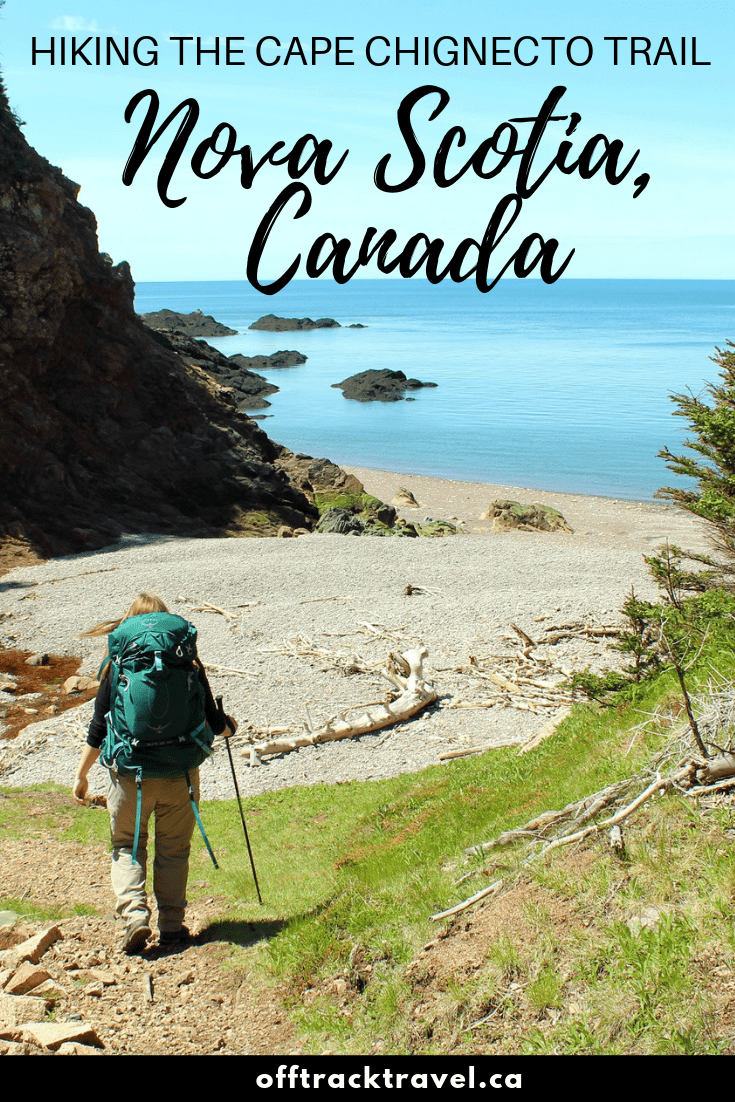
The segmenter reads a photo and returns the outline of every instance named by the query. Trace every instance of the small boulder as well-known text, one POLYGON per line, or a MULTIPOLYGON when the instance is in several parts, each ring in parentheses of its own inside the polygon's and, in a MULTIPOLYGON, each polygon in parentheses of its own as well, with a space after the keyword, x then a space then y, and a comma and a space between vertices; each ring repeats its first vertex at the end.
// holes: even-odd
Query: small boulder
POLYGON ((411 508, 420 508, 419 504, 413 493, 405 487, 399 487, 397 492, 393 497, 391 503, 395 506, 411 508))
POLYGON ((374 510, 374 515, 380 523, 390 527, 395 523, 397 516, 396 508, 392 505, 381 502, 374 510))
POLYGON ((515 529, 526 531, 558 531, 573 532, 561 513, 552 507, 539 504, 524 505, 516 501, 497 499, 491 503, 487 511, 480 519, 493 519, 493 530, 501 531, 515 529))
POLYGON ((98 687, 98 683, 95 679, 85 676, 73 675, 64 682, 62 688, 64 693, 68 695, 79 693, 98 687))
POLYGON ((427 518, 426 523, 415 525, 418 535, 425 538, 440 538, 445 536, 457 534, 459 529, 450 522, 446 520, 427 518))
POLYGON ((62 1044, 79 1044, 99 1049, 104 1048, 103 1044, 95 1030, 92 1026, 76 1022, 59 1023, 54 1022, 30 1023, 23 1027, 23 1040, 29 1041, 51 1051, 58 1050, 62 1044))
POLYGON ((333 508, 324 512, 316 526, 316 532, 349 535, 360 535, 364 530, 364 524, 357 515, 348 509, 333 508))
POLYGON ((18 1037, 9 1035, 13 1028, 31 1022, 42 1022, 46 1016, 46 1001, 42 998, 25 995, 0 994, 0 1037, 7 1039, 18 1040, 18 1037))
POLYGON ((46 981, 51 978, 50 973, 44 969, 27 961, 23 961, 6 983, 4 989, 5 993, 9 995, 24 995, 46 981))
POLYGON ((32 666, 41 666, 49 664, 49 658, 48 654, 35 654, 26 659, 25 664, 32 666))
POLYGON ((13 947, 12 952, 17 961, 28 961, 37 964, 50 946, 63 937, 61 930, 58 925, 53 925, 13 947))

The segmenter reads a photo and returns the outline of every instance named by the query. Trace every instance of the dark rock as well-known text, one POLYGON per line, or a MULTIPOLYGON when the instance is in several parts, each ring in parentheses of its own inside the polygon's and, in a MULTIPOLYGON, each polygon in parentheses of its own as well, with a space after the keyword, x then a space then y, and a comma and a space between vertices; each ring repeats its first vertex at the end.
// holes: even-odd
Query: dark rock
POLYGON ((405 391, 428 387, 437 387, 435 382, 422 382, 416 379, 408 379, 402 371, 385 369, 369 369, 346 379, 340 383, 332 384, 333 388, 342 388, 343 397, 361 402, 378 401, 403 401, 405 391))
POLYGON ((177 332, 196 337, 236 335, 237 331, 215 320, 212 316, 203 314, 200 309, 187 314, 183 314, 167 309, 157 311, 141 315, 141 320, 150 328, 164 333, 177 332))
POLYGON ((132 275, 125 261, 115 266, 98 251, 94 214, 77 202, 78 187, 27 145, 0 86, 0 238, 2 242, 0 340, 0 516, 0 533, 28 541, 47 556, 72 553, 112 544, 123 532, 151 532, 197 536, 275 533, 279 525, 312 527, 319 511, 274 463, 285 452, 237 407, 237 394, 218 384, 198 363, 215 351, 175 351, 176 334, 152 333, 134 312, 132 275))
POLYGON ((352 329, 364 329, 368 327, 369 326, 359 323, 353 323, 346 327, 352 329))
POLYGON ((397 515, 397 511, 392 505, 381 503, 375 510, 375 515, 380 523, 389 526, 394 525, 397 515))
POLYGON ((262 376, 248 369, 243 363, 247 358, 237 354, 229 358, 199 338, 198 340, 180 333, 169 333, 167 337, 168 346, 177 352, 188 365, 205 371, 218 385, 230 388, 239 410, 244 411, 267 408, 271 405, 264 396, 279 392, 279 387, 269 382, 262 376))
POLYGON ((285 472, 291 482, 297 486, 322 511, 336 503, 336 499, 347 497, 352 501, 365 493, 364 487, 358 479, 327 459, 318 459, 302 454, 295 455, 284 448, 283 453, 275 462, 285 472))
POLYGON ((295 455, 284 449, 283 455, 276 462, 318 509, 320 516, 317 531, 354 535, 367 534, 371 535, 416 534, 416 532, 405 533, 398 527, 405 523, 401 521, 396 524, 397 513, 393 507, 366 493, 363 485, 358 479, 327 459, 317 459, 301 454, 295 455))
POLYGON ((348 509, 335 508, 324 511, 315 527, 317 532, 347 535, 361 535, 365 527, 360 517, 348 509))
POLYGON ((315 321, 309 318, 283 318, 270 314, 262 317, 248 327, 249 329, 276 332, 309 330, 340 327, 340 323, 330 318, 323 318, 315 321))
POLYGON ((231 361, 246 369, 254 371, 258 370, 287 368, 300 365, 307 361, 307 357, 299 352, 291 350, 282 350, 269 355, 246 356, 241 354, 235 354, 229 357, 231 361))
POLYGON ((397 516, 396 509, 366 492, 360 481, 326 459, 316 459, 303 455, 294 455, 284 450, 284 454, 277 462, 290 477, 318 508, 320 516, 316 531, 352 535, 388 536, 409 537, 443 535, 457 530, 447 522, 441 522, 437 525, 414 525, 397 516))

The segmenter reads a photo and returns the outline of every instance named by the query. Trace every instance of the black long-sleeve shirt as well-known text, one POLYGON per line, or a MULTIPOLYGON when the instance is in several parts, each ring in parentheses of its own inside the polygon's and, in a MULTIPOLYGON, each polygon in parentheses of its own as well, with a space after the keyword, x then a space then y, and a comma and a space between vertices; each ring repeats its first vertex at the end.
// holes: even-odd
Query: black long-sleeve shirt
MULTIPOLYGON (((86 743, 97 750, 101 747, 107 732, 106 716, 110 709, 111 685, 108 669, 100 684, 95 702, 94 714, 89 727, 86 743)), ((205 693, 205 714, 207 722, 215 735, 221 735, 226 725, 222 720, 222 716, 218 709, 203 668, 199 665, 198 670, 199 679, 205 693)))

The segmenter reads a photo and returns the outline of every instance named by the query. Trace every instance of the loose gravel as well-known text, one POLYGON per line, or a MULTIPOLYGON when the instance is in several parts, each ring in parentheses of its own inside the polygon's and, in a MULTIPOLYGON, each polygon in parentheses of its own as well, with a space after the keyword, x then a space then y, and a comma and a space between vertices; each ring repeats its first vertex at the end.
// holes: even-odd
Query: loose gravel
MULTIPOLYGON (((481 744, 505 745, 526 741, 555 713, 536 714, 508 707, 450 708, 452 701, 481 699, 481 683, 456 672, 470 657, 511 656, 519 650, 512 622, 534 637, 545 626, 595 618, 597 623, 620 623, 619 608, 632 585, 642 598, 656 594, 641 554, 670 533, 677 541, 700 534, 693 521, 661 506, 574 497, 576 529, 575 533, 485 532, 440 539, 402 539, 313 535, 292 539, 197 540, 132 535, 103 551, 58 559, 11 572, 0 580, 0 645, 83 657, 82 673, 95 675, 106 648, 102 639, 79 639, 79 633, 97 622, 121 616, 139 591, 156 591, 173 611, 193 621, 199 630, 199 652, 206 665, 243 671, 238 674, 209 669, 210 685, 242 727, 233 743, 241 793, 247 796, 292 785, 386 778, 435 764, 443 751, 481 744), (306 720, 316 727, 342 709, 383 700, 387 684, 377 669, 390 652, 421 644, 428 646, 425 674, 438 690, 439 701, 405 724, 353 739, 304 748, 251 768, 244 756, 245 732, 283 726, 302 729, 306 720), (351 655, 377 667, 368 673, 349 673, 351 655), (208 603, 227 612, 204 611, 208 603), (406 586, 422 590, 408 597, 406 586)), ((0 743, 0 780, 13 788, 51 781, 70 786, 93 708, 91 703, 26 727, 14 742, 0 743)), ((559 669, 601 668, 615 657, 604 644, 572 639, 549 649, 559 669)), ((218 799, 234 795, 226 751, 222 747, 201 770, 203 798, 218 799)), ((472 486, 390 475, 396 485, 472 486)), ((98 766, 90 772, 90 792, 105 791, 106 773, 98 766)), ((543 495, 541 500, 564 507, 563 495, 543 495)))

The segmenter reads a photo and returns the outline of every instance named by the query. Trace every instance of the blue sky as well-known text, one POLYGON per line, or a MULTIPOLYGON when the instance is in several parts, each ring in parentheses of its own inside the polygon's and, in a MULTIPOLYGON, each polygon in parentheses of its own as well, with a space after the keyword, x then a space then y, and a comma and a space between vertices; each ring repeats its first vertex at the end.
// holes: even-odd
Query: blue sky
MULTIPOLYGON (((266 165, 249 191, 242 188, 234 159, 214 179, 196 179, 189 164, 195 147, 222 121, 235 128, 238 146, 249 142, 257 160, 278 140, 288 149, 305 132, 333 142, 332 161, 349 149, 344 165, 329 185, 320 185, 306 172, 313 207, 296 223, 286 209, 272 232, 261 274, 273 277, 326 231, 359 244, 367 226, 396 230, 400 244, 417 231, 446 239, 448 254, 466 236, 481 238, 497 202, 515 189, 515 166, 488 181, 469 173, 451 188, 437 188, 430 171, 435 151, 450 126, 463 126, 467 137, 464 150, 454 150, 450 164, 457 166, 507 118, 534 116, 554 85, 567 87, 558 112, 582 115, 573 139, 575 153, 596 133, 624 142, 623 163, 640 148, 635 173, 613 188, 600 172, 589 181, 555 171, 530 199, 496 253, 499 267, 530 232, 559 239, 559 257, 576 250, 566 275, 579 278, 735 278, 733 215, 735 101, 728 64, 734 17, 730 2, 606 4, 548 3, 384 3, 351 6, 318 0, 308 5, 279 1, 251 7, 233 2, 66 0, 8 0, 0 13, 0 58, 10 98, 31 144, 82 186, 80 198, 97 214, 101 249, 130 262, 137 280, 244 279, 248 250, 265 212, 290 180, 284 167, 266 165), (187 201, 171 210, 157 198, 156 177, 164 151, 158 142, 129 188, 120 179, 146 106, 125 123, 124 108, 135 92, 155 88, 161 102, 159 122, 185 98, 196 98, 201 115, 172 181, 171 194, 187 201), (429 165, 422 181, 402 194, 384 194, 373 185, 374 166, 389 152, 394 180, 411 164, 396 123, 397 106, 411 90, 427 83, 446 89, 451 102, 432 123, 427 118, 438 97, 426 100, 414 110, 414 128, 429 165), (159 55, 157 65, 59 65, 60 38, 71 48, 71 36, 107 39, 154 37, 159 55), (407 49, 418 36, 420 54, 443 35, 479 44, 483 35, 511 53, 496 56, 509 65, 414 65, 409 54, 395 65, 395 38, 407 49), (198 36, 207 50, 230 35, 244 65, 215 67, 211 53, 196 64, 195 42, 186 42, 183 66, 171 36, 198 36), (651 39, 651 61, 665 36, 681 61, 681 38, 686 38, 687 64, 630 62, 630 38, 651 39), (282 63, 295 36, 310 59, 312 38, 328 52, 305 66, 296 54, 282 63), (264 59, 282 58, 272 67, 258 63, 254 47, 265 35, 279 38, 282 48, 264 47, 264 59), (31 39, 46 49, 54 36, 57 65, 49 66, 47 54, 31 65, 31 39), (651 174, 646 190, 634 200, 632 179, 639 171, 651 174), (588 65, 570 63, 566 44, 576 36, 572 59, 585 59, 588 38, 594 51, 588 65), (382 66, 368 64, 364 46, 377 35, 374 59, 391 58, 382 66), (617 67, 605 36, 623 36, 617 67), (339 37, 350 65, 335 65, 335 42, 339 37), (691 37, 696 36, 698 59, 710 65, 691 65, 691 37), (550 35, 559 38, 555 66, 550 61, 550 35)), ((553 157, 566 124, 550 125, 538 153, 540 167, 553 157)), ((438 53, 445 60, 451 44, 445 40, 438 53)), ((524 139, 530 126, 518 124, 524 139)))

